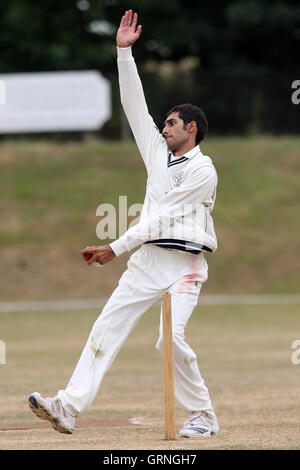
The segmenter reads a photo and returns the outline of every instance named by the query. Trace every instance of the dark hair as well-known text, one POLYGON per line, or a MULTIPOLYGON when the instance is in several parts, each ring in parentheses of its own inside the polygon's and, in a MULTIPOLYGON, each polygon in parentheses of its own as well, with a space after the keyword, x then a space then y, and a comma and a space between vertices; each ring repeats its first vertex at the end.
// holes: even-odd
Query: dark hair
POLYGON ((185 127, 190 121, 195 121, 197 126, 196 145, 198 145, 204 138, 208 131, 208 123, 205 115, 201 109, 191 104, 188 103, 184 104, 178 105, 174 107, 167 113, 167 117, 174 112, 178 112, 179 118, 183 120, 185 127))

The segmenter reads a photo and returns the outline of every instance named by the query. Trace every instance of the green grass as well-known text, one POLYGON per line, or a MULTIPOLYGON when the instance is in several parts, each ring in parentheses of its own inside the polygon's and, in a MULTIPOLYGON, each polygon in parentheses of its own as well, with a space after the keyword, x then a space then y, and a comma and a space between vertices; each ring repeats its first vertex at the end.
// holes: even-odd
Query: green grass
MULTIPOLYGON (((107 295, 125 266, 126 255, 115 261, 106 270, 106 279, 94 283, 92 276, 88 275, 88 286, 85 290, 80 284, 77 265, 74 260, 78 255, 80 249, 88 244, 99 244, 96 234, 96 226, 100 219, 96 215, 96 208, 103 203, 113 204, 118 211, 119 195, 128 195, 128 204, 143 203, 146 179, 144 167, 134 142, 110 142, 88 139, 81 143, 56 143, 45 141, 3 141, 0 145, 0 179, 1 195, 0 204, 1 218, 0 237, 1 261, 0 274, 4 281, 0 288, 0 298, 4 300, 30 298, 45 298, 107 295), (29 283, 38 274, 35 269, 43 276, 39 289, 29 283), (65 273, 64 280, 57 279, 56 258, 61 261, 60 271, 65 273), (35 253, 42 254, 36 264, 32 266, 35 253), (15 280, 22 279, 25 269, 26 277, 23 283, 15 280)), ((207 256, 209 267, 209 281, 203 290, 207 293, 270 293, 277 292, 290 293, 299 291, 300 273, 298 255, 300 247, 299 230, 300 189, 299 180, 300 161, 299 154, 300 138, 259 136, 247 138, 209 138, 201 146, 203 152, 212 157, 218 172, 219 182, 214 217, 219 246, 217 253, 207 256)))

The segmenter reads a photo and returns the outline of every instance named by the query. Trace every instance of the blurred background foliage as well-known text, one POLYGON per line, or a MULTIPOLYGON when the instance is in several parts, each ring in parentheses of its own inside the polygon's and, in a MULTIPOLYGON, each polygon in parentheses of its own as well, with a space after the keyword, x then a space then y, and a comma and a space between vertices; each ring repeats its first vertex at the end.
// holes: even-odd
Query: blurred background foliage
POLYGON ((300 38, 300 5, 299 1, 239 0, 224 1, 192 0, 174 0, 167 2, 156 0, 67 0, 62 3, 49 0, 12 0, 0 4, 0 73, 60 70, 77 70, 98 69, 112 82, 113 98, 113 117, 101 132, 102 137, 116 138, 129 136, 120 109, 117 78, 115 36, 121 17, 125 10, 131 8, 139 12, 139 21, 143 26, 142 38, 134 45, 134 54, 141 74, 150 111, 159 126, 162 122, 167 110, 179 102, 191 102, 203 108, 209 120, 210 132, 214 134, 299 133, 299 120, 298 109, 291 101, 291 83, 300 77, 300 67, 298 62, 300 38))

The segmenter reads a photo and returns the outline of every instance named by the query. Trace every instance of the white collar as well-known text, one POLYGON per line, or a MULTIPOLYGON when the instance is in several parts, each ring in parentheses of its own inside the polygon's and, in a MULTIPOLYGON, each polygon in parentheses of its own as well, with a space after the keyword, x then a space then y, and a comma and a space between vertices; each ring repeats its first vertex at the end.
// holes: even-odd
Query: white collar
POLYGON ((193 158, 196 154, 200 152, 200 148, 199 145, 197 145, 183 155, 176 155, 176 156, 171 152, 170 151, 172 160, 174 159, 181 158, 185 157, 189 159, 193 158))

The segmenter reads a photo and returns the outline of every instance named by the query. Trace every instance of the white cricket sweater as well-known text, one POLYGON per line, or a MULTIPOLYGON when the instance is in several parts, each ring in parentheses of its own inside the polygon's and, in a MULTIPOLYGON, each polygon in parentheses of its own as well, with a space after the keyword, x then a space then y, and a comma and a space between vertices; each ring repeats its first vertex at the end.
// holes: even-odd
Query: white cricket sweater
POLYGON ((169 150, 165 139, 158 129, 148 111, 142 86, 130 46, 126 48, 117 48, 118 54, 118 64, 121 101, 138 147, 145 164, 148 176, 144 203, 139 222, 110 244, 114 252, 118 256, 144 243, 150 243, 164 248, 180 250, 185 252, 198 254, 203 251, 212 252, 217 249, 217 241, 211 212, 214 206, 218 179, 217 174, 211 159, 201 153, 198 145, 182 156, 174 156, 169 150))

